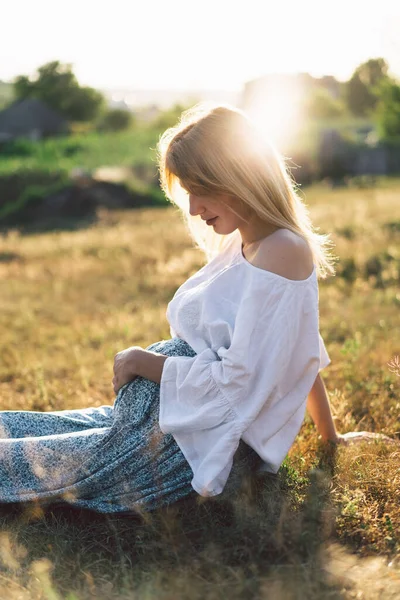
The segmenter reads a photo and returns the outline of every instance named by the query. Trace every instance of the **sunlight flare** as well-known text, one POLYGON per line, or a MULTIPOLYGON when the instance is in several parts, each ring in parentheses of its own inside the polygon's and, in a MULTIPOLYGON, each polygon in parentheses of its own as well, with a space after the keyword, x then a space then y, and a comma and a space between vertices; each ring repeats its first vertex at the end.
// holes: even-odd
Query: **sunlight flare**
POLYGON ((302 104, 304 92, 302 86, 296 81, 276 75, 263 78, 249 83, 245 92, 244 105, 246 111, 259 128, 260 132, 278 148, 287 145, 296 134, 300 128, 302 116, 302 104))

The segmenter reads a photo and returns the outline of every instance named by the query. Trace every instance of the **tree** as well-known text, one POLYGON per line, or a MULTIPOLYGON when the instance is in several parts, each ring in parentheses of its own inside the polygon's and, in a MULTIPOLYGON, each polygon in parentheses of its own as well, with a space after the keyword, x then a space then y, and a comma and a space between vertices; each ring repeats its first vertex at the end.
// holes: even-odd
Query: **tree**
POLYGON ((359 65, 346 85, 346 96, 348 107, 355 116, 366 116, 373 112, 377 105, 378 101, 378 89, 380 84, 384 81, 389 79, 388 74, 388 64, 384 58, 377 58, 375 59, 370 59, 366 62, 359 65))
POLYGON ((14 94, 17 99, 24 99, 31 96, 31 83, 28 77, 22 75, 17 77, 16 77, 13 84, 14 94))
POLYGON ((16 99, 37 98, 65 116, 69 121, 91 121, 97 116, 104 103, 104 98, 101 93, 93 88, 80 86, 69 64, 62 64, 58 61, 53 61, 42 66, 37 70, 36 77, 32 80, 24 75, 18 76, 13 82, 16 99))
POLYGON ((329 92, 329 91, 323 88, 315 88, 310 94, 305 103, 305 111, 310 117, 323 118, 339 117, 346 113, 346 107, 342 100, 333 98, 329 92))
POLYGON ((122 109, 112 109, 107 111, 101 119, 99 125, 99 129, 103 131, 121 131, 127 129, 131 125, 132 121, 132 114, 130 111, 122 109))
POLYGON ((392 80, 383 82, 379 88, 378 103, 376 114, 378 129, 381 137, 386 140, 393 139, 400 139, 400 85, 396 82, 392 80))

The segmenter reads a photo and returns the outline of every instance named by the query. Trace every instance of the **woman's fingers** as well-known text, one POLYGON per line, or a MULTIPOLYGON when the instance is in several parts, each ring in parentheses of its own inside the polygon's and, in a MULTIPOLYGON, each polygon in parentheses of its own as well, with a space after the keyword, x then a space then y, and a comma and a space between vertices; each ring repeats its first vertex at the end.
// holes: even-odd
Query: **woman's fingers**
POLYGON ((131 376, 124 378, 126 379, 121 379, 116 376, 114 376, 112 380, 113 389, 115 394, 119 393, 118 392, 125 384, 135 380, 138 376, 131 376))
POLYGON ((117 393, 122 386, 129 382, 134 380, 137 376, 135 373, 135 356, 138 350, 143 350, 139 347, 133 346, 115 354, 114 358, 113 373, 114 373, 113 384, 114 392, 117 393))
POLYGON ((363 431, 364 432, 350 432, 343 434, 339 434, 338 442, 342 444, 346 445, 354 443, 374 441, 382 441, 386 443, 395 444, 399 442, 383 434, 363 431))

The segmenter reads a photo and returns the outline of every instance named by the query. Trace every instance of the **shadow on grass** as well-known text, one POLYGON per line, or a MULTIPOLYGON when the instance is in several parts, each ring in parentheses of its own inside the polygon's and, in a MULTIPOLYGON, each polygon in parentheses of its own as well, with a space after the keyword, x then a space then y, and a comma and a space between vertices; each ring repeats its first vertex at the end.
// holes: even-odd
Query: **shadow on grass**
POLYGON ((99 223, 110 226, 120 223, 121 219, 121 211, 133 211, 145 208, 150 208, 153 210, 160 209, 164 209, 169 206, 165 203, 161 204, 142 203, 135 207, 129 208, 104 209, 100 208, 94 212, 80 217, 51 216, 39 219, 27 219, 24 221, 12 221, 6 222, 0 221, 0 235, 6 235, 11 231, 17 230, 21 236, 47 233, 66 232, 72 232, 87 229, 99 223))
POLYGON ((121 514, 106 515, 67 506, 55 505, 45 507, 35 504, 1 506, 0 517, 4 528, 18 546, 26 549, 19 561, 15 574, 29 571, 29 565, 36 561, 47 560, 51 566, 51 579, 55 594, 65 594, 75 590, 71 598, 129 598, 135 590, 151 598, 277 598, 345 598, 342 585, 334 580, 324 566, 324 545, 332 537, 334 518, 329 492, 335 459, 334 454, 325 452, 321 457, 319 468, 312 470, 307 478, 298 479, 290 469, 282 468, 278 474, 244 478, 239 489, 231 497, 224 494, 214 499, 202 499, 196 494, 165 509, 143 515, 121 514))
POLYGON ((50 233, 68 231, 77 231, 88 228, 97 222, 98 220, 96 215, 90 215, 85 217, 79 218, 72 217, 70 218, 51 218, 35 221, 33 220, 25 222, 11 222, 7 224, 0 223, 0 234, 6 235, 11 230, 18 230, 20 235, 32 235, 46 233, 50 233))

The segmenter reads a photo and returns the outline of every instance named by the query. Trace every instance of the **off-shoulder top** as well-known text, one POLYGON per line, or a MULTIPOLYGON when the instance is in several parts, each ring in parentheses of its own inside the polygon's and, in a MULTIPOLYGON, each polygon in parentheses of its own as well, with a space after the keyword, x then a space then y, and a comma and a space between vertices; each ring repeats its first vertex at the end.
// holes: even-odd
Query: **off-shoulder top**
POLYGON ((319 331, 319 295, 316 268, 305 280, 291 280, 253 265, 243 256, 241 235, 236 231, 228 247, 181 285, 168 305, 167 312, 171 335, 185 340, 198 354, 194 357, 168 357, 164 364, 160 385, 160 405, 159 422, 162 431, 173 435, 193 471, 192 487, 201 495, 207 496, 221 494, 231 469, 233 456, 241 439, 255 450, 264 462, 266 470, 277 472, 300 429, 304 416, 307 397, 319 371, 331 362, 319 331))

